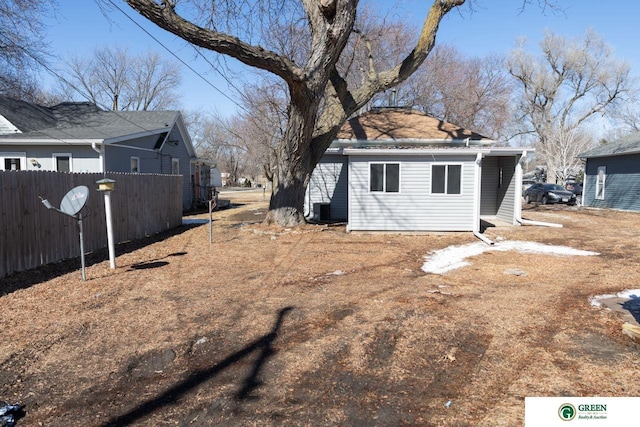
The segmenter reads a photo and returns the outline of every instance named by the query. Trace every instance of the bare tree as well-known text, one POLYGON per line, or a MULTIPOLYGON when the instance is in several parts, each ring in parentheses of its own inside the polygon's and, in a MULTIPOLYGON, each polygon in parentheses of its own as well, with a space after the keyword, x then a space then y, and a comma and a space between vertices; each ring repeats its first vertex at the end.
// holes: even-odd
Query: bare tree
POLYGON ((510 105, 513 88, 512 82, 504 67, 504 59, 494 54, 483 58, 475 57, 467 57, 455 47, 448 45, 440 45, 435 48, 426 60, 424 65, 409 79, 398 88, 398 99, 406 104, 416 106, 426 113, 441 120, 448 121, 499 140, 504 134, 506 125, 511 117, 510 105))
POLYGON ((596 117, 610 115, 630 91, 629 65, 614 58, 611 48, 593 30, 588 30, 583 38, 572 40, 547 32, 541 44, 542 56, 537 57, 525 52, 522 47, 512 52, 508 61, 509 72, 518 82, 520 93, 517 122, 523 124, 521 132, 535 136, 539 154, 547 161, 548 177, 551 178, 556 166, 565 162, 554 157, 560 155, 556 150, 556 139, 570 143, 577 140, 573 135, 596 117))
POLYGON ((54 2, 38 0, 0 0, 0 70, 0 93, 29 101, 35 101, 39 91, 39 85, 36 78, 37 71, 41 64, 46 63, 46 53, 47 45, 44 41, 45 29, 40 19, 43 14, 49 12, 54 6, 54 2))
POLYGON ((126 47, 103 47, 95 50, 93 57, 87 58, 75 56, 68 61, 69 70, 66 82, 62 83, 64 91, 79 95, 104 108, 115 110, 155 110, 171 108, 176 106, 179 98, 177 90, 181 81, 179 67, 172 63, 162 59, 157 53, 151 52, 135 55, 131 55, 126 47))
POLYGON ((434 0, 414 44, 405 48, 399 61, 389 66, 379 63, 370 44, 362 43, 368 58, 362 80, 352 85, 337 65, 349 40, 358 30, 355 26, 359 0, 257 0, 250 2, 229 0, 217 2, 198 0, 177 2, 172 0, 125 0, 130 6, 157 25, 195 45, 236 59, 246 65, 271 73, 284 81, 288 89, 287 123, 276 153, 276 185, 272 194, 267 221, 287 226, 304 223, 303 207, 305 190, 315 166, 347 118, 369 102, 375 94, 396 86, 413 74, 423 62, 433 47, 440 22, 451 10, 464 4, 466 0, 434 0), (263 35, 285 28, 292 34, 301 34, 305 37, 295 40, 295 47, 291 44, 279 45, 269 42, 263 35))
POLYGON ((547 176, 555 176, 557 181, 564 183, 568 179, 577 176, 583 167, 582 161, 575 157, 594 147, 595 143, 593 137, 589 132, 575 128, 566 129, 559 126, 553 126, 549 133, 544 151, 547 157, 547 176))

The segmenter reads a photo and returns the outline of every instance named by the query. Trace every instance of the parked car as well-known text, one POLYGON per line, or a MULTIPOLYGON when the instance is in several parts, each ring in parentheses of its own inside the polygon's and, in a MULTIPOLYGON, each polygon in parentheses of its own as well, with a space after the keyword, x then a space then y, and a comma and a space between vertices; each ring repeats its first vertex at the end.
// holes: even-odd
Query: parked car
POLYGON ((576 195, 561 185, 557 184, 542 183, 538 183, 529 187, 525 192, 524 198, 527 203, 535 202, 539 202, 543 204, 552 203, 564 203, 572 205, 576 203, 576 195))
POLYGON ((573 192, 576 196, 581 196, 582 194, 583 184, 579 182, 574 182, 576 183, 567 184, 566 187, 569 191, 573 192))
POLYGON ((523 179, 522 182, 522 189, 523 193, 531 186, 536 183, 535 180, 531 179, 523 179))

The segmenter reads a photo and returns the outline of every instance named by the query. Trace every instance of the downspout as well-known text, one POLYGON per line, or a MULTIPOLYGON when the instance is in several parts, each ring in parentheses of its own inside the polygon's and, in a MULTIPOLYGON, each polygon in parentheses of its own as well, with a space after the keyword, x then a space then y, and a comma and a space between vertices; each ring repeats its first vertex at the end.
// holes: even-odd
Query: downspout
POLYGON ((482 153, 477 153, 477 154, 474 166, 474 177, 475 181, 474 190, 473 219, 473 235, 489 245, 493 245, 494 243, 480 232, 480 222, 481 188, 482 178, 481 180, 482 166, 481 168, 482 160, 482 153))
MULTIPOLYGON (((521 225, 543 226, 548 227, 563 228, 563 225, 558 223, 553 223, 523 219, 521 215, 522 211, 521 202, 519 203, 515 203, 514 211, 515 211, 515 221, 521 225)), ((520 161, 516 164, 516 183, 520 184, 516 190, 516 200, 521 201, 522 199, 522 178, 523 174, 522 167, 522 163, 526 157, 527 153, 526 150, 522 153, 520 161)))
POLYGON ((97 143, 93 142, 90 147, 99 154, 100 164, 100 173, 105 173, 106 168, 105 167, 104 146, 105 145, 101 144, 99 149, 97 146, 97 143))

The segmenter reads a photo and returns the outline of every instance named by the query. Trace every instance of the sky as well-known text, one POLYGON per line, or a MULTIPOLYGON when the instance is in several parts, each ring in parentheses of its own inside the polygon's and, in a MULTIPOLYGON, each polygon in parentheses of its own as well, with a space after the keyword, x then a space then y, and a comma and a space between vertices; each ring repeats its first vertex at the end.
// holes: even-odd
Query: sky
MULTIPOLYGON (((521 12, 522 0, 474 0, 474 12, 470 14, 467 5, 459 11, 451 11, 441 23, 436 42, 450 44, 468 56, 485 56, 491 54, 505 54, 514 48, 516 40, 523 37, 528 41, 527 50, 538 53, 538 44, 547 29, 570 38, 581 37, 587 28, 593 28, 614 50, 616 58, 625 60, 631 64, 633 74, 640 75, 640 51, 636 45, 640 37, 640 27, 636 22, 640 12, 640 2, 631 1, 611 3, 600 0, 557 0, 565 10, 561 13, 540 10, 536 0, 521 12)), ((57 0, 58 7, 56 17, 44 20, 48 28, 47 39, 52 57, 51 68, 59 72, 64 68, 63 59, 71 55, 90 56, 97 47, 112 46, 127 46, 131 52, 154 50, 175 63, 182 69, 181 103, 184 109, 231 115, 238 111, 238 98, 233 87, 214 70, 208 62, 198 58, 195 50, 180 39, 155 26, 140 16, 121 0, 113 0, 122 11, 115 9, 108 14, 111 23, 103 14, 94 0, 57 0)), ((431 3, 427 0, 361 0, 361 3, 370 2, 382 13, 400 14, 417 26, 421 25, 431 3)), ((42 78, 48 88, 55 84, 56 76, 44 71, 42 78)))

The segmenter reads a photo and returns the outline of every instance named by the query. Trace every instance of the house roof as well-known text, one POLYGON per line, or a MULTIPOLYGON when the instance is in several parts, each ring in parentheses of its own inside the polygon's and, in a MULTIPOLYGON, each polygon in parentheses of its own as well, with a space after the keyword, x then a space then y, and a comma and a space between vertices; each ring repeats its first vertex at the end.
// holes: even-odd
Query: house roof
POLYGON ((479 134, 456 125, 436 119, 418 111, 406 108, 377 108, 347 121, 340 130, 337 137, 338 141, 368 141, 382 143, 386 142, 419 141, 425 142, 429 141, 450 142, 480 141, 484 143, 490 143, 494 141, 479 134))
POLYGON ((21 132, 14 132, 10 134, 0 135, 0 143, 9 140, 17 142, 22 141, 73 142, 73 140, 100 140, 105 142, 138 135, 155 134, 169 131, 177 119, 179 111, 105 111, 98 108, 95 104, 67 102, 59 104, 53 107, 43 107, 4 97, 0 97, 0 113, 21 132))
POLYGON ((600 146, 579 155, 576 157, 581 158, 606 157, 640 153, 640 133, 634 133, 620 139, 600 146))
POLYGON ((55 126, 56 120, 52 112, 49 108, 42 107, 29 103, 0 95, 0 116, 4 117, 7 122, 4 126, 0 125, 0 134, 15 133, 15 127, 21 132, 26 132, 55 126))

